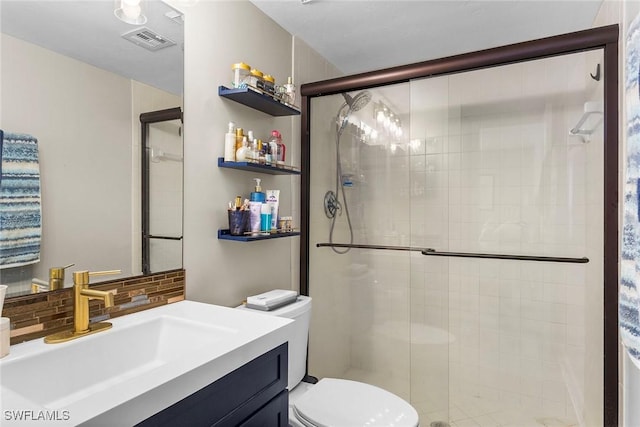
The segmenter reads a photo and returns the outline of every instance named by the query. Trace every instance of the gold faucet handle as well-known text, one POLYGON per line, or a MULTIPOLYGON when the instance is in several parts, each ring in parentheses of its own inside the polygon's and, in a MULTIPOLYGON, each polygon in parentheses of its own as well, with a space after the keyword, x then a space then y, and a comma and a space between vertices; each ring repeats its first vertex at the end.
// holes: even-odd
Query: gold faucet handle
POLYGON ((65 273, 64 269, 65 270, 75 265, 74 263, 61 267, 53 267, 49 269, 49 278, 52 279, 64 279, 65 273))
POLYGON ((111 270, 91 272, 85 270, 83 271, 77 271, 73 273, 73 278, 74 284, 79 285, 85 285, 89 284, 89 276, 95 276, 112 275, 119 274, 123 271, 119 270, 111 270))

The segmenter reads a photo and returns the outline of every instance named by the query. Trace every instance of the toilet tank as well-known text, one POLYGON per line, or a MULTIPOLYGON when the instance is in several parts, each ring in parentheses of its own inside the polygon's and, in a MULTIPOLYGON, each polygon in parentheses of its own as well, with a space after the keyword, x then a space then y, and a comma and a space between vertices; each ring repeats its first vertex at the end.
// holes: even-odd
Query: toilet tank
POLYGON ((237 308, 261 314, 277 316, 294 320, 292 334, 289 338, 288 343, 288 389, 291 390, 302 381, 305 376, 308 336, 311 312, 311 297, 299 295, 295 302, 274 310, 268 311, 264 311, 246 308, 244 305, 237 308))

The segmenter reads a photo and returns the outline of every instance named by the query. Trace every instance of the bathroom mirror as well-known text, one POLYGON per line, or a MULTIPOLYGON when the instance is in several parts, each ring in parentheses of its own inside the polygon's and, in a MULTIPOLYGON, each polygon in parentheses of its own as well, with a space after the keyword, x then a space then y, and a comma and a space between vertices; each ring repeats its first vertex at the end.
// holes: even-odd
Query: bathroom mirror
MULTIPOLYGON (((92 278, 91 283, 142 274, 141 129, 140 114, 182 105, 183 57, 183 16, 162 1, 144 1, 142 11, 148 19, 144 25, 132 25, 119 21, 114 14, 114 0, 76 1, 4 1, 0 3, 1 35, 0 128, 8 132, 27 133, 38 139, 41 198, 41 228, 40 261, 32 264, 0 269, 0 283, 9 285, 9 297, 29 293, 34 278, 48 282, 50 268, 75 264, 66 270, 65 286, 71 286, 72 271, 122 269, 121 275, 92 278)), ((172 268, 181 268, 181 263, 171 263, 172 268)))

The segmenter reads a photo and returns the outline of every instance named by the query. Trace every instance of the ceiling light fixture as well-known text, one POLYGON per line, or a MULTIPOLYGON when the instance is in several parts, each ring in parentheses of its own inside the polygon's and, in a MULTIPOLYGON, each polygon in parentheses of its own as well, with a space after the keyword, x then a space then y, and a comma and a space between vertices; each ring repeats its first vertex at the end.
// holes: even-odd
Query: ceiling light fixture
POLYGON ((115 0, 115 6, 114 13, 117 18, 126 23, 134 25, 142 25, 147 22, 147 18, 143 12, 143 4, 142 0, 115 0))

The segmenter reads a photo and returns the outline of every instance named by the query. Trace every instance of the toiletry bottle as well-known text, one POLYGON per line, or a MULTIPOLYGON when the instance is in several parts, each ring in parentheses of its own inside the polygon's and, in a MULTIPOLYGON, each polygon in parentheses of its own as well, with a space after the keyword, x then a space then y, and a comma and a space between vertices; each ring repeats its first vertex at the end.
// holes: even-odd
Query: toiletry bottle
POLYGON ((246 161, 249 154, 249 149, 248 140, 246 136, 243 136, 242 146, 236 151, 236 160, 237 162, 241 162, 246 161))
POLYGON ((261 92, 264 88, 264 81, 263 74, 260 70, 256 69, 251 69, 250 72, 249 81, 249 85, 253 86, 255 88, 260 90, 261 92))
POLYGON ((233 122, 229 122, 228 127, 228 131, 225 135, 224 156, 224 162, 231 162, 235 161, 236 147, 235 149, 236 142, 235 129, 235 125, 233 122))
POLYGON ((235 148, 236 152, 242 145, 243 137, 244 136, 242 128, 236 128, 236 138, 235 148))
POLYGON ((250 154, 251 160, 252 162, 259 163, 259 158, 258 141, 259 140, 255 139, 250 143, 250 148, 251 156, 250 154))
POLYGON ((278 156, 278 140, 279 132, 276 130, 272 130, 271 135, 271 136, 268 143, 269 145, 269 149, 271 153, 271 162, 274 166, 275 165, 277 164, 278 156))
POLYGON ((285 163, 286 147, 282 142, 282 136, 280 132, 278 132, 277 135, 277 152, 276 163, 279 165, 284 165, 285 163))
POLYGON ((262 192, 261 183, 261 179, 259 178, 254 178, 254 179, 256 183, 254 191, 250 193, 250 201, 253 202, 257 202, 264 203, 266 200, 266 196, 264 192, 262 192))
POLYGON ((250 71, 251 67, 246 63, 240 62, 241 63, 232 64, 233 76, 233 80, 232 84, 234 88, 242 88, 246 87, 249 79, 250 71))
POLYGON ((265 155, 266 161, 265 163, 269 165, 275 164, 273 155, 272 151, 272 147, 268 142, 266 145, 266 153, 265 155))
POLYGON ((261 212, 263 203, 256 201, 249 201, 249 229, 252 235, 257 235, 260 233, 261 221, 261 212))
POLYGON ((249 130, 247 133, 248 147, 246 157, 246 161, 252 162, 257 160, 255 155, 255 151, 253 147, 254 140, 254 135, 252 130, 249 130))
POLYGON ((258 161, 261 165, 266 163, 266 158, 265 145, 267 144, 263 144, 262 140, 258 138, 257 148, 258 146, 258 161))
POLYGON ((250 230, 254 236, 255 235, 259 234, 261 226, 261 216, 262 206, 266 199, 266 195, 262 191, 260 184, 262 180, 258 178, 254 178, 256 185, 254 191, 250 195, 250 201, 249 205, 250 211, 250 230))
POLYGON ((277 229, 278 222, 279 206, 279 196, 280 190, 266 190, 266 203, 270 209, 271 219, 271 223, 270 228, 273 230, 277 229))
POLYGON ((292 77, 288 77, 287 82, 287 84, 283 87, 285 88, 286 98, 285 102, 289 103, 289 104, 293 105, 295 104, 295 100, 296 94, 295 86, 292 81, 292 77))
POLYGON ((260 228, 261 234, 269 234, 271 229, 271 207, 266 203, 262 203, 261 208, 260 224, 260 228))
POLYGON ((269 94, 273 95, 275 92, 275 78, 270 75, 267 74, 263 75, 263 90, 269 94))

